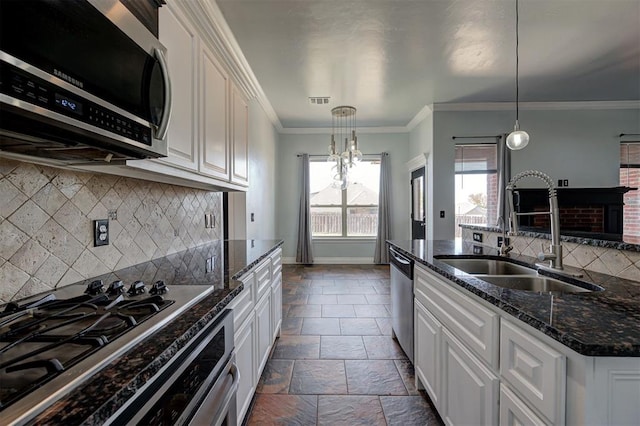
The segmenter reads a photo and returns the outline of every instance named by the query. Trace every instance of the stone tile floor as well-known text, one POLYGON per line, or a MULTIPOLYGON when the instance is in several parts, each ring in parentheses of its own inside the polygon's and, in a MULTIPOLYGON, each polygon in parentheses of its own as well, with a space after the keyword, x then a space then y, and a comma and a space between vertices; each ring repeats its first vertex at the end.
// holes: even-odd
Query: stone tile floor
POLYGON ((389 267, 370 265, 317 265, 311 266, 283 265, 283 320, 281 336, 277 341, 258 385, 252 408, 246 419, 246 425, 368 425, 442 425, 441 421, 424 392, 415 388, 413 367, 397 343, 391 336, 389 282, 389 267))

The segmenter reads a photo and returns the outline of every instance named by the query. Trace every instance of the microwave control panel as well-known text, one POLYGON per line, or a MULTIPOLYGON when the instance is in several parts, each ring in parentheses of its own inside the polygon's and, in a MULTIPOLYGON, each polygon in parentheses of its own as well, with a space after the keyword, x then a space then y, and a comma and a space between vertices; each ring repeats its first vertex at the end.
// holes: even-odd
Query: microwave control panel
POLYGON ((152 146, 152 134, 150 128, 76 94, 61 88, 52 83, 24 71, 10 64, 3 62, 1 69, 0 92, 6 95, 44 109, 55 112, 90 125, 149 146, 152 146))

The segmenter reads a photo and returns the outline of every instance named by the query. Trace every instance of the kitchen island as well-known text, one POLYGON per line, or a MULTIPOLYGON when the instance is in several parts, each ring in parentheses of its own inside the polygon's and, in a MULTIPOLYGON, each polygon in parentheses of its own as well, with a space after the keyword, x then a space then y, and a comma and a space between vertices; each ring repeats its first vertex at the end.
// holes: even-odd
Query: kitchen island
MULTIPOLYGON (((640 283, 594 272, 573 270, 584 274, 580 280, 603 287, 604 291, 576 293, 558 293, 521 291, 497 286, 483 280, 481 275, 471 275, 440 261, 440 257, 474 257, 500 259, 496 250, 485 247, 482 255, 477 255, 478 247, 466 242, 414 240, 410 241, 388 241, 390 246, 416 262, 414 278, 415 363, 418 385, 425 388, 446 423, 457 424, 472 421, 488 424, 512 424, 514 419, 529 424, 624 424, 640 420, 640 283)), ((532 268, 537 259, 509 253, 507 261, 532 268)), ((549 276, 559 278, 550 271, 549 276)))
MULTIPOLYGON (((154 377, 195 336, 219 315, 244 289, 243 281, 238 280, 275 253, 284 242, 280 240, 234 240, 207 244, 172 255, 140 264, 114 274, 122 276, 133 275, 142 277, 147 281, 163 280, 169 289, 168 299, 172 292, 180 292, 180 285, 199 285, 211 287, 208 294, 159 330, 137 343, 125 353, 110 361, 106 366, 78 385, 29 422, 33 424, 103 424, 154 377)), ((109 282, 112 276, 94 277, 109 282)), ((103 349, 109 351, 108 345, 103 349)))

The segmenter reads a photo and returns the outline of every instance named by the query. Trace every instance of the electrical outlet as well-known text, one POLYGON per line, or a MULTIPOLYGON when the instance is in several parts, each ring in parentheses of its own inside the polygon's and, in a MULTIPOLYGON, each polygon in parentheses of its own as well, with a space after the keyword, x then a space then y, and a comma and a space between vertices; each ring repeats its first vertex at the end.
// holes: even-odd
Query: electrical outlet
POLYGON ((563 185, 563 181, 562 179, 558 179, 557 185, 558 187, 562 187, 563 185))
POLYGON ((102 220, 94 220, 94 246, 96 247, 110 244, 109 243, 109 219, 104 219, 102 220))
MULTIPOLYGON (((497 247, 501 247, 503 244, 503 238, 502 236, 498 236, 497 239, 497 247)), ((507 238, 504 238, 504 244, 508 246, 510 245, 510 241, 509 237, 505 237, 507 238)))
POLYGON ((563 181, 563 185, 566 187, 569 186, 569 181, 568 179, 564 179, 563 181))
POLYGON ((445 211, 443 210, 441 210, 439 214, 440 218, 445 218, 445 211))
POLYGON ((474 245, 473 248, 473 254, 483 255, 483 247, 481 246, 474 245))
POLYGON ((211 224, 211 215, 207 213, 205 213, 205 228, 207 229, 212 227, 211 224))
POLYGON ((250 213, 250 221, 253 222, 255 221, 254 213, 250 213))
POLYGON ((472 239, 473 237, 473 241, 480 242, 484 241, 483 240, 483 233, 473 232, 472 239))

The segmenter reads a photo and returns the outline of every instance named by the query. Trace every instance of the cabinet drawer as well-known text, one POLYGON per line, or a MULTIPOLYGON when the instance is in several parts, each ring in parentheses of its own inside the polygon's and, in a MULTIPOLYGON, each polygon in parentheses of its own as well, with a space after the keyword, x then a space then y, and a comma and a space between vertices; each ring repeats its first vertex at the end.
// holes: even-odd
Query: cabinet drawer
POLYGON ((238 330, 240 326, 251 313, 252 313, 254 305, 251 295, 251 288, 245 286, 242 292, 230 303, 230 307, 233 309, 234 317, 234 330, 238 330))
POLYGON ((254 274, 256 281, 257 295, 256 300, 260 300, 265 293, 270 290, 271 278, 271 262, 269 258, 256 267, 254 274))
POLYGON ((280 274, 282 267, 282 251, 279 247, 271 256, 272 273, 272 277, 275 279, 278 274, 280 274))
POLYGON ((436 277, 432 274, 416 266, 414 276, 414 290, 415 298, 421 302, 443 325, 453 333, 478 356, 494 369, 498 370, 499 315, 481 305, 476 301, 454 289, 451 284, 436 277))
POLYGON ((565 424, 566 359, 564 355, 537 339, 529 333, 507 321, 503 321, 501 325, 500 364, 500 374, 530 405, 536 408, 553 424, 565 424))
POLYGON ((517 426, 521 425, 532 426, 546 426, 546 423, 541 419, 519 398, 502 383, 500 386, 500 426, 517 426))

